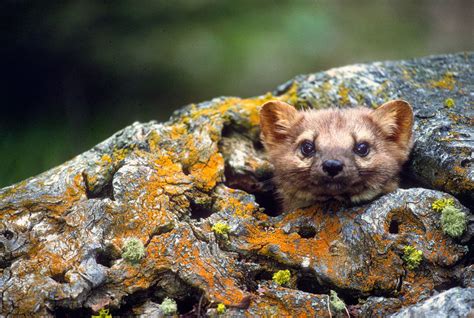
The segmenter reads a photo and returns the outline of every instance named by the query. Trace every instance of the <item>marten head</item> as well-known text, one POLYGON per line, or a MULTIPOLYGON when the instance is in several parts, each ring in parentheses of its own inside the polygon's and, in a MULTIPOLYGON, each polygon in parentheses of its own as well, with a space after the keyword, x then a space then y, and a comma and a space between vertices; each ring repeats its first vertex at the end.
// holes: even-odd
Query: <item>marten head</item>
POLYGON ((271 101, 264 104, 260 110, 261 137, 269 158, 275 169, 275 182, 279 193, 283 200, 285 210, 310 205, 317 201, 323 201, 333 198, 339 200, 348 200, 355 202, 370 200, 380 194, 395 190, 398 185, 398 175, 402 166, 408 158, 412 145, 413 112, 411 107, 406 101, 394 100, 386 103, 374 110, 362 107, 357 108, 313 110, 298 111, 290 105, 280 101, 271 101))

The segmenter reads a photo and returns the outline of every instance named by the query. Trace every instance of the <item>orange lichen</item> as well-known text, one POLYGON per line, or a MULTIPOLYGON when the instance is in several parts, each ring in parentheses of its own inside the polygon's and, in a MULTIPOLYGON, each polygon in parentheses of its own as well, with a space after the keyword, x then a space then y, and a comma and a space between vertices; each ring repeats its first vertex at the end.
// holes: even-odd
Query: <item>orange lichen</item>
POLYGON ((200 162, 194 165, 190 169, 191 174, 193 177, 194 185, 199 189, 205 191, 209 191, 213 189, 217 183, 222 180, 223 176, 224 166, 224 159, 220 153, 215 153, 210 157, 208 162, 204 163, 200 162))

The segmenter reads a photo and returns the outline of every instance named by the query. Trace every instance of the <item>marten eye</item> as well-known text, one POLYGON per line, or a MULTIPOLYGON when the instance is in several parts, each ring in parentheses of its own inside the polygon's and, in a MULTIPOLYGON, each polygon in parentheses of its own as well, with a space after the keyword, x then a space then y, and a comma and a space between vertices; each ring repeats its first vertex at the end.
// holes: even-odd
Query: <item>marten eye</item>
POLYGON ((355 145, 354 150, 355 153, 360 156, 363 157, 367 156, 369 154, 370 150, 369 144, 366 142, 360 142, 355 145))
POLYGON ((308 157, 312 156, 315 152, 315 148, 314 143, 308 140, 306 140, 302 142, 300 146, 300 150, 303 155, 303 156, 308 157))

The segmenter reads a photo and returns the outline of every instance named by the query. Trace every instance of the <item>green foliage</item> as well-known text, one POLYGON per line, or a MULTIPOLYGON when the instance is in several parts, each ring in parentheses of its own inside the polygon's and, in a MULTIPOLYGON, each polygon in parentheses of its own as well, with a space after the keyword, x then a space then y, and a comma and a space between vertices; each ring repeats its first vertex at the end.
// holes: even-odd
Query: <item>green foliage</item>
POLYGON ((449 205, 442 210, 441 215, 441 223, 443 230, 443 232, 454 238, 461 236, 464 232, 466 228, 467 224, 466 215, 459 209, 453 206, 449 205))
POLYGON ((451 98, 447 98, 444 102, 444 106, 447 108, 453 108, 455 105, 455 103, 453 99, 451 98))
POLYGON ((166 297, 163 301, 159 306, 164 315, 172 315, 176 313, 177 311, 177 306, 176 301, 170 298, 166 297))
POLYGON ((280 270, 273 274, 272 280, 279 285, 285 285, 289 283, 291 276, 291 274, 289 270, 280 270))
POLYGON ((412 246, 405 246, 404 249, 404 253, 403 257, 402 257, 406 265, 409 270, 413 270, 417 268, 420 264, 422 260, 423 256, 422 257, 423 254, 421 250, 418 250, 412 246))
POLYGON ((432 203, 432 209, 438 212, 440 212, 447 206, 454 206, 454 200, 451 198, 444 198, 436 200, 432 203))
POLYGON ((130 238, 128 239, 127 239, 123 247, 122 252, 122 258, 130 262, 131 263, 137 263, 144 257, 145 253, 145 249, 143 243, 137 238, 130 238))
POLYGON ((212 232, 213 230, 215 234, 220 235, 226 238, 228 238, 228 233, 230 233, 230 227, 227 223, 223 222, 216 222, 212 227, 212 232))
POLYGON ((224 314, 226 310, 226 306, 224 304, 220 303, 217 306, 217 312, 219 315, 224 314))
POLYGON ((99 311, 99 315, 93 315, 90 317, 95 318, 112 318, 112 316, 113 315, 109 314, 109 309, 100 309, 99 311))
POLYGON ((330 293, 330 303, 333 308, 337 311, 341 311, 345 309, 346 307, 345 302, 340 299, 335 291, 331 290, 330 293))

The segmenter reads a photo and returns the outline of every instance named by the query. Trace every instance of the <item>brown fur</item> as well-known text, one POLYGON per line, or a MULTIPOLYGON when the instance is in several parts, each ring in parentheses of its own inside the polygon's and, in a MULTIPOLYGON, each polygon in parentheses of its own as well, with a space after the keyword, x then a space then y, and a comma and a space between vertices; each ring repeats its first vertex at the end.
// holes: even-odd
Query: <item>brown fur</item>
POLYGON ((271 101, 264 104, 260 112, 261 136, 270 161, 275 167, 275 182, 285 210, 289 210, 310 205, 318 201, 333 199, 344 201, 358 202, 370 200, 383 193, 394 191, 398 186, 398 175, 403 164, 407 161, 412 145, 412 137, 413 115, 411 106, 405 101, 395 100, 384 104, 375 110, 363 107, 346 109, 334 109, 298 111, 293 107, 281 101, 271 101), (345 167, 336 177, 329 177, 322 169, 322 161, 335 159, 341 161, 345 167), (304 139, 314 142, 316 151, 312 157, 304 157, 299 147, 304 139), (367 142, 371 148, 369 154, 363 158, 353 153, 356 142, 367 142))

